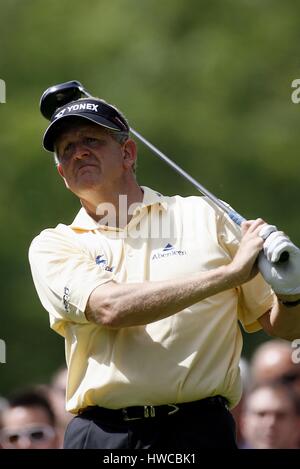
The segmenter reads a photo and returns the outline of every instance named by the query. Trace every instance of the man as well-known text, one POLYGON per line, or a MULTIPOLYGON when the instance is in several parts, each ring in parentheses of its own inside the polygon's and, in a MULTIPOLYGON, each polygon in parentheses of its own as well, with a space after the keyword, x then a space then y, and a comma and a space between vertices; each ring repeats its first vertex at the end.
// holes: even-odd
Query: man
MULTIPOLYGON (((6 408, 8 404, 7 400, 4 397, 0 396, 0 433, 3 426, 2 421, 2 414, 5 408, 6 408)), ((1 439, 0 440, 0 449, 2 448, 1 439)))
POLYGON ((239 448, 243 447, 244 443, 244 438, 241 432, 241 420, 245 398, 249 389, 250 384, 250 380, 249 365, 247 360, 243 357, 241 357, 239 365, 241 378, 242 388, 242 392, 241 397, 239 402, 231 411, 235 421, 236 427, 236 441, 239 448))
POLYGON ((300 365, 299 360, 295 360, 297 357, 289 342, 277 339, 273 339, 261 344, 256 350, 252 357, 250 371, 252 380, 255 386, 264 384, 270 382, 274 382, 279 381, 293 388, 300 398, 300 365))
MULTIPOLYGON (((63 106, 54 113, 44 137, 44 148, 55 153, 58 171, 67 186, 80 200, 82 207, 70 227, 62 224, 42 232, 32 243, 29 255, 34 282, 42 303, 50 315, 51 327, 65 338, 68 370, 67 410, 77 415, 69 424, 65 437, 65 448, 159 448, 168 449, 236 447, 233 420, 227 406, 233 407, 240 399, 241 389, 238 367, 242 343, 238 319, 250 333, 263 327, 269 333, 291 338, 300 334, 299 313, 300 288, 283 299, 293 301, 292 306, 279 303, 269 287, 257 273, 256 259, 264 244, 262 233, 268 226, 260 219, 243 223, 242 238, 239 229, 216 207, 201 197, 166 197, 137 183, 134 170, 137 156, 136 144, 129 136, 129 126, 123 115, 114 107, 96 98, 84 98, 63 106)), ((273 250, 269 247, 265 254, 271 255, 273 250)))
POLYGON ((2 427, 0 431, 0 439, 2 448, 7 449, 55 449, 59 448, 59 443, 54 413, 46 397, 34 389, 31 389, 21 392, 10 398, 8 406, 4 410, 2 416, 2 427))
POLYGON ((71 414, 65 410, 66 383, 67 381, 67 371, 66 367, 61 367, 53 374, 48 390, 48 397, 55 415, 57 431, 58 431, 60 442, 61 448, 63 445, 64 434, 68 424, 72 418, 72 414, 71 414))
POLYGON ((243 412, 241 420, 241 431, 246 443, 245 442, 244 448, 261 449, 294 449, 299 448, 300 428, 300 403, 299 398, 294 391, 279 383, 270 383, 259 386, 250 392, 246 398, 243 412))

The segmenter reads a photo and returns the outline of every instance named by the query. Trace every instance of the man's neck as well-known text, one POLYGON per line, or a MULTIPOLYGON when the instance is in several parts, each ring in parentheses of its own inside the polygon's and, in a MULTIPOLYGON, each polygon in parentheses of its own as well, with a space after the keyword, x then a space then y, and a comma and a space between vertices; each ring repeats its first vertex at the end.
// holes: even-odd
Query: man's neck
POLYGON ((124 228, 129 222, 132 217, 132 215, 134 204, 140 204, 143 199, 143 192, 140 186, 136 183, 131 184, 126 193, 118 192, 111 193, 111 191, 107 194, 98 192, 89 194, 88 198, 81 198, 81 204, 92 218, 100 224, 120 228, 124 228))

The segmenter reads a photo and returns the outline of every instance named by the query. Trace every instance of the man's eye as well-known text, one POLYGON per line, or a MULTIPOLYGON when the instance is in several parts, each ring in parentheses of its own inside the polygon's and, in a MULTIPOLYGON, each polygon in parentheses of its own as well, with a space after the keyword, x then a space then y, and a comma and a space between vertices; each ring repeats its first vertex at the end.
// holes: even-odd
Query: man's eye
POLYGON ((60 157, 64 159, 68 157, 71 150, 71 144, 69 144, 64 148, 63 149, 60 154, 60 157))
POLYGON ((97 138, 89 137, 88 136, 85 140, 86 143, 91 145, 96 144, 99 142, 97 138))
POLYGON ((57 155, 59 160, 64 160, 68 158, 69 152, 69 144, 67 147, 57 151, 57 155))

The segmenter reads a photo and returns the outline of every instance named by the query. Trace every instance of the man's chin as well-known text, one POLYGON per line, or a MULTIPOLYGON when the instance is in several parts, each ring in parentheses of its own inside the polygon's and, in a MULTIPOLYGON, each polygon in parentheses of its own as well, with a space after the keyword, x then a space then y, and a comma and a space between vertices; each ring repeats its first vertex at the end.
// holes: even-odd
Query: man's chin
POLYGON ((81 178, 77 183, 69 187, 69 190, 74 193, 77 197, 83 198, 87 197, 89 193, 99 191, 102 186, 102 185, 98 178, 98 180, 93 179, 89 178, 81 178))
POLYGON ((82 170, 80 174, 77 176, 76 181, 76 185, 81 188, 85 187, 87 188, 100 186, 101 182, 99 175, 96 176, 95 174, 89 171, 84 171, 82 170))

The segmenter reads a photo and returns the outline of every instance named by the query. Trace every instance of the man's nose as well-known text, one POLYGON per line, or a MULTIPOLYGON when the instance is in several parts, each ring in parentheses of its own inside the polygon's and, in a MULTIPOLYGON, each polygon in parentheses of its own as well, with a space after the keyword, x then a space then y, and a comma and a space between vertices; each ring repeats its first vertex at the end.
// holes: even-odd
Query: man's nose
POLYGON ((87 156, 89 156, 90 152, 89 148, 81 141, 79 142, 74 143, 73 152, 73 159, 79 160, 84 158, 87 156))
POLYGON ((268 427, 275 427, 273 426, 277 423, 277 419, 276 415, 269 415, 268 417, 267 415, 266 421, 266 425, 267 423, 268 427))
POLYGON ((22 437, 19 437, 18 443, 17 445, 19 449, 30 449, 32 447, 32 443, 29 437, 24 435, 20 436, 22 437))

